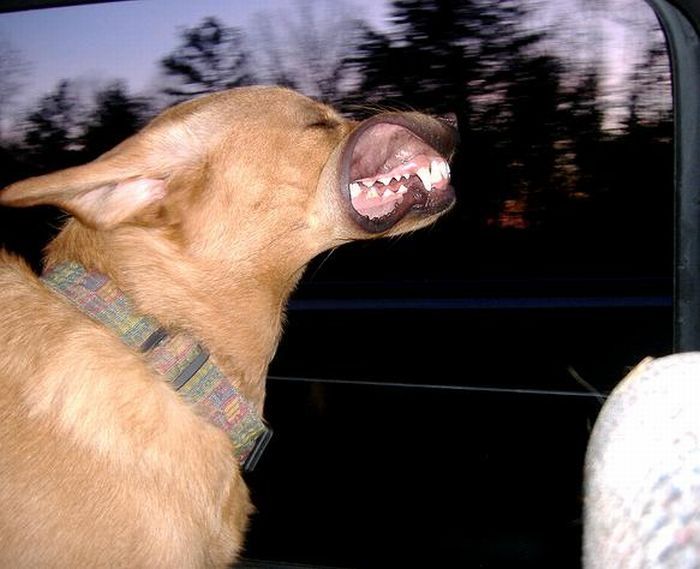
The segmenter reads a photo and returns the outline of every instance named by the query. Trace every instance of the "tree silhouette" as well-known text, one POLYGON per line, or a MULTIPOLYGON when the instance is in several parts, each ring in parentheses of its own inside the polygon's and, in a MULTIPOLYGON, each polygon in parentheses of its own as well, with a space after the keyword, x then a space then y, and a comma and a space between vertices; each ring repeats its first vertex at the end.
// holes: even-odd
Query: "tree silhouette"
POLYGON ((49 171, 73 164, 79 159, 78 144, 80 129, 80 120, 78 106, 78 98, 72 83, 67 80, 61 80, 53 91, 40 99, 37 109, 27 116, 24 140, 24 145, 31 160, 39 171, 49 171))
POLYGON ((354 85, 353 69, 347 62, 359 43, 366 24, 352 12, 344 2, 313 2, 306 0, 297 0, 288 11, 276 11, 274 17, 270 14, 262 14, 257 18, 253 36, 254 54, 257 62, 256 73, 262 81, 294 88, 323 102, 339 103, 354 85))
POLYGON ((561 72, 559 62, 550 56, 525 56, 515 59, 503 106, 508 115, 507 126, 504 139, 506 143, 511 177, 509 187, 527 201, 529 223, 540 224, 543 220, 542 216, 551 212, 552 207, 556 207, 559 196, 553 183, 555 176, 557 152, 556 143, 560 140, 562 119, 559 109, 561 98, 560 76, 561 72))
POLYGON ((569 104, 568 111, 563 124, 567 130, 566 137, 570 142, 577 174, 577 182, 575 190, 579 195, 589 197, 606 190, 608 186, 602 175, 602 152, 606 142, 603 130, 604 109, 601 101, 599 69, 591 66, 584 74, 572 93, 565 98, 569 104))
POLYGON ((28 64, 22 56, 20 52, 12 46, 10 42, 0 38, 0 141, 2 141, 4 133, 4 122, 7 118, 8 111, 21 91, 23 86, 23 80, 28 70, 28 64))
POLYGON ((657 122, 666 122, 671 120, 671 106, 662 104, 671 89, 671 81, 670 66, 663 37, 656 34, 650 41, 641 60, 635 65, 631 79, 631 88, 628 95, 628 117, 626 123, 627 131, 631 130, 641 123, 648 125, 657 122))
POLYGON ((656 42, 651 42, 632 73, 628 105, 628 117, 624 125, 624 130, 614 143, 616 162, 609 170, 611 178, 610 187, 615 189, 606 197, 605 204, 610 218, 609 225, 625 226, 624 236, 630 243, 630 249, 638 253, 640 261, 655 267, 663 267, 668 261, 672 247, 673 201, 671 197, 671 182, 673 178, 673 121, 669 96, 664 97, 663 92, 670 93, 670 69, 668 57, 659 44, 660 39, 656 42))
POLYGON ((237 86, 253 83, 253 75, 248 63, 248 56, 244 48, 242 34, 237 28, 226 27, 214 17, 204 19, 201 24, 184 30, 181 34, 182 43, 169 55, 162 60, 161 64, 166 74, 175 78, 177 85, 164 88, 166 93, 180 99, 217 91, 237 86))
POLYGON ((368 64, 361 91, 376 100, 375 94, 395 93, 402 102, 424 109, 457 111, 464 115, 460 118, 471 119, 471 106, 475 97, 484 95, 487 91, 501 88, 513 57, 538 39, 537 35, 523 30, 521 26, 524 15, 521 5, 517 2, 505 1, 495 3, 482 0, 395 0, 391 17, 393 26, 384 36, 371 31, 366 34, 367 44, 360 49, 355 61, 357 65, 368 64))
POLYGON ((359 116, 366 114, 370 109, 366 107, 367 103, 381 103, 388 107, 392 105, 397 107, 402 94, 403 84, 400 80, 401 75, 398 71, 404 63, 399 50, 393 48, 392 41, 393 34, 389 32, 380 32, 367 25, 360 27, 360 40, 355 50, 346 60, 346 65, 360 77, 360 84, 358 88, 348 93, 344 99, 344 105, 355 107, 355 113, 359 116), (391 77, 384 76, 385 72, 391 72, 391 77))
POLYGON ((84 132, 82 137, 85 157, 91 159, 96 157, 114 147, 120 142, 136 132, 143 124, 147 106, 144 101, 129 97, 123 82, 117 80, 95 95, 96 106, 83 126, 84 132))
MULTIPOLYGON (((461 201, 466 206, 459 211, 466 225, 475 226, 492 216, 493 196, 503 194, 506 180, 502 174, 510 160, 493 146, 502 145, 500 135, 504 131, 503 123, 509 119, 503 101, 520 63, 524 60, 528 49, 539 41, 540 36, 527 29, 523 24, 525 13, 521 3, 511 1, 491 2, 483 0, 397 0, 392 4, 391 27, 385 34, 369 30, 352 64, 363 71, 363 80, 358 90, 359 96, 371 104, 393 108, 416 108, 424 111, 457 113, 459 126, 461 155, 469 158, 471 190, 461 201)), ((458 178, 463 165, 459 160, 453 170, 458 178)))
MULTIPOLYGON (((484 259, 500 259, 506 253, 512 261, 530 262, 529 252, 546 243, 549 256, 571 250, 595 263, 610 265, 633 249, 661 262, 670 245, 659 234, 672 220, 668 190, 672 177, 670 75, 662 37, 637 30, 649 43, 623 87, 603 75, 607 68, 597 47, 601 33, 581 36, 567 28, 537 32, 523 7, 535 5, 511 0, 394 0, 389 25, 375 30, 342 5, 298 0, 296 10, 262 14, 247 36, 211 17, 182 32, 180 44, 160 64, 172 83, 160 91, 178 99, 256 81, 287 85, 361 115, 384 108, 413 109, 436 113, 451 111, 458 114, 461 142, 452 167, 455 186, 461 188, 458 207, 434 232, 449 244, 459 240, 479 239, 484 259), (577 41, 561 46, 568 32, 577 41)), ((94 108, 84 117, 72 82, 63 80, 24 121, 24 145, 0 154, 5 180, 62 167, 100 155, 136 130, 147 112, 143 100, 129 95, 123 83, 115 82, 97 93, 94 108)))

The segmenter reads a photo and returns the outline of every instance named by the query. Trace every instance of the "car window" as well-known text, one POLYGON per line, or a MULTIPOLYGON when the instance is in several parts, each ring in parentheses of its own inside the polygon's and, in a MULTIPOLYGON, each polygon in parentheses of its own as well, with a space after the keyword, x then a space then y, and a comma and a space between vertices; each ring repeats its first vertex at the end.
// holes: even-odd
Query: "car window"
MULTIPOLYGON (((318 0, 238 2, 152 0, 95 4, 0 14, 0 185, 95 158, 132 133, 163 108, 192 96, 256 82, 290 86, 360 119, 380 110, 419 110, 433 114, 456 113, 461 143, 451 166, 458 205, 431 229, 398 239, 369 241, 342 247, 313 261, 290 302, 287 329, 270 371, 266 416, 278 434, 250 482, 257 509, 245 549, 249 558, 340 567, 439 566, 577 566, 580 553, 580 495, 583 454, 589 430, 607 393, 640 359, 672 350, 673 230, 673 126, 670 67, 664 37, 651 9, 642 0, 395 0, 318 0)), ((60 211, 40 208, 28 210, 0 209, 0 243, 40 267, 41 249, 64 219, 60 211)))

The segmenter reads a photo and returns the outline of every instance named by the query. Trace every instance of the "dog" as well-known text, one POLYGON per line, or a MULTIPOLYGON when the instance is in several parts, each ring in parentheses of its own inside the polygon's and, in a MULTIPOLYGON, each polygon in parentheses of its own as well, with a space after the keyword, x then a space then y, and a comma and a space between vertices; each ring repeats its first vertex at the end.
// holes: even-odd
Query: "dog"
POLYGON ((266 372, 280 338, 286 302, 308 262, 318 254, 352 240, 396 235, 429 225, 456 202, 448 167, 458 138, 452 125, 416 112, 379 114, 361 122, 346 119, 331 108, 285 88, 245 87, 208 95, 167 109, 138 133, 90 163, 11 184, 0 193, 2 206, 55 205, 72 216, 46 250, 44 274, 39 279, 22 261, 5 252, 0 253, 0 295, 3 317, 0 339, 0 567, 17 568, 223 568, 237 560, 252 507, 242 472, 257 456, 270 431, 262 420, 266 372))

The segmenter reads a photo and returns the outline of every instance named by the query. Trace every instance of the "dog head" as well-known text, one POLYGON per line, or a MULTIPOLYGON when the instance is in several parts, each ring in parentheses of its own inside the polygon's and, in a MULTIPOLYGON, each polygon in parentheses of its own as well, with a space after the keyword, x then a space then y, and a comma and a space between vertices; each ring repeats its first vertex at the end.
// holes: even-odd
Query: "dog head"
POLYGON ((271 87, 253 87, 230 90, 193 100, 167 110, 140 132, 91 163, 12 184, 0 194, 0 204, 18 206, 49 204, 68 210, 85 230, 117 234, 137 228, 144 231, 164 229, 191 256, 201 256, 223 264, 263 256, 279 267, 291 262, 296 268, 322 251, 350 240, 400 234, 429 224, 454 203, 454 193, 450 185, 448 162, 455 148, 456 132, 448 124, 418 113, 385 113, 359 123, 345 119, 330 108, 289 90, 271 87))

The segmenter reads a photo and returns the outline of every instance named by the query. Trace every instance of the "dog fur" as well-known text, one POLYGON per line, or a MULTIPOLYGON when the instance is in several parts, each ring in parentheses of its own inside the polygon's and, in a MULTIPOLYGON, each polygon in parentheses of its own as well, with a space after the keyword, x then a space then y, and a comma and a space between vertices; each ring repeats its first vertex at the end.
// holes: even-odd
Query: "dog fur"
MULTIPOLYGON (((74 216, 47 249, 47 265, 70 259, 108 275, 131 297, 140 312, 151 315, 168 328, 187 330, 205 345, 220 368, 262 413, 266 372, 280 337, 285 303, 307 263, 319 253, 351 240, 398 234, 429 224, 441 213, 411 212, 384 231, 370 231, 352 220, 339 185, 343 147, 360 124, 343 118, 333 110, 287 89, 255 87, 222 92, 176 106, 156 118, 145 129, 91 163, 11 185, 0 194, 0 204, 19 206, 52 203, 74 216)), ((113 335, 43 286, 27 266, 13 256, 0 251, 0 296, 3 318, 0 341, 0 568, 187 568, 226 567, 239 554, 252 506, 227 436, 191 410, 187 403, 134 352, 113 335)), ((411 121, 437 133, 447 128, 430 118, 411 112, 411 121)))

